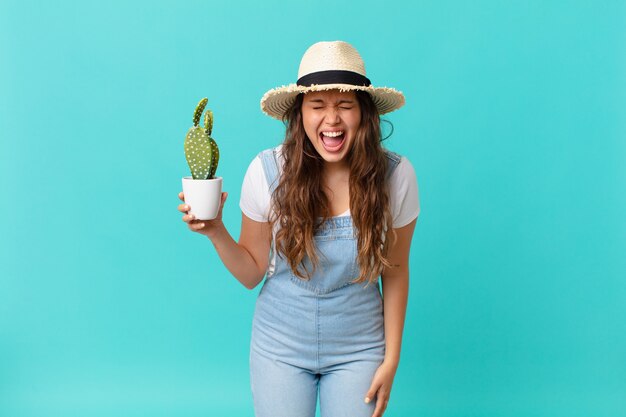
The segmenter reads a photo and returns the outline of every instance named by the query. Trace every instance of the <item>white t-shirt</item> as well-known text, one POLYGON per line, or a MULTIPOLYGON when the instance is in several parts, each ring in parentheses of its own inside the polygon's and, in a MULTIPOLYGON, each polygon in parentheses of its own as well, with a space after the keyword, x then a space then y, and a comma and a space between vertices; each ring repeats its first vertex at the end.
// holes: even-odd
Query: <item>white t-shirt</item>
MULTIPOLYGON (((418 217, 420 210, 417 181, 414 169, 408 159, 403 156, 390 178, 390 206, 393 220, 392 227, 397 228, 403 227, 418 217)), ((251 219, 258 222, 268 222, 270 213, 270 196, 269 186, 263 168, 261 158, 257 155, 249 165, 243 181, 239 206, 244 214, 251 219)), ((277 147, 277 155, 280 175, 282 171, 282 144, 277 147)), ((270 261, 268 277, 273 272, 275 263, 275 252, 270 261)), ((339 216, 345 216, 351 213, 349 209, 339 216)))

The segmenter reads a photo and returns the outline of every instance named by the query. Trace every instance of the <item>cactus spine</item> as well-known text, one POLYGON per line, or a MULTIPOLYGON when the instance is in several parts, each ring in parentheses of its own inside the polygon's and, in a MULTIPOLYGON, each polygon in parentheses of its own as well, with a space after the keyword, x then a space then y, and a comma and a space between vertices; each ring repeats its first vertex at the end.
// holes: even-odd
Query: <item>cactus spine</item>
POLYGON ((199 124, 202 114, 208 101, 208 98, 202 98, 196 107, 193 118, 193 125, 189 130, 186 136, 184 147, 186 159, 191 171, 193 179, 212 179, 214 178, 219 160, 219 150, 216 142, 211 136, 213 124, 213 113, 207 109, 204 120, 204 129, 199 124))

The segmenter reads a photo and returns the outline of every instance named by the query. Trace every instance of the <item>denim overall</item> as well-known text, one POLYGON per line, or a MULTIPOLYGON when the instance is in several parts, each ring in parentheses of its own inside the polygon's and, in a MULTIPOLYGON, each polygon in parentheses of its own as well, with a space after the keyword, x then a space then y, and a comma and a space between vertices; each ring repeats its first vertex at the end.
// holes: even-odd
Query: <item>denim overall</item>
MULTIPOLYGON (((371 417, 375 408, 375 398, 367 405, 364 400, 376 370, 384 359, 385 345, 382 298, 379 284, 351 283, 358 275, 357 244, 350 215, 332 217, 316 231, 314 238, 320 262, 316 271, 307 282, 293 275, 288 263, 277 254, 273 274, 267 276, 257 298, 253 321, 250 351, 250 375, 256 417, 314 417, 319 387, 321 417, 371 417)), ((274 148, 259 153, 271 193, 277 187, 279 172, 274 148)), ((400 155, 387 151, 389 176, 400 161, 400 155)), ((304 264, 309 272, 313 270, 309 258, 305 257, 304 264)))

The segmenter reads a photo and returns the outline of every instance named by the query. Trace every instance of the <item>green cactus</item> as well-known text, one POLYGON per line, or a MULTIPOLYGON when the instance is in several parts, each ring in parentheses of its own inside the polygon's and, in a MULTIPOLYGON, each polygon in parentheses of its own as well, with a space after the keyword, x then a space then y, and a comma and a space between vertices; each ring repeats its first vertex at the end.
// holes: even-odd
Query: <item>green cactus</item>
POLYGON ((210 136, 212 131, 213 121, 213 114, 211 110, 207 109, 204 120, 205 132, 208 136, 212 151, 211 164, 211 168, 209 174, 209 178, 214 178, 215 174, 219 161, 219 149, 214 139, 210 136))
POLYGON ((193 179, 212 179, 214 178, 219 160, 219 150, 217 144, 211 136, 213 124, 213 113, 207 109, 204 121, 204 129, 199 126, 200 118, 209 99, 203 98, 196 107, 193 118, 193 125, 187 133, 184 145, 186 159, 191 171, 193 179))
POLYGON ((210 136, 212 131, 213 121, 213 114, 211 110, 207 109, 204 120, 205 130, 208 136, 210 136))

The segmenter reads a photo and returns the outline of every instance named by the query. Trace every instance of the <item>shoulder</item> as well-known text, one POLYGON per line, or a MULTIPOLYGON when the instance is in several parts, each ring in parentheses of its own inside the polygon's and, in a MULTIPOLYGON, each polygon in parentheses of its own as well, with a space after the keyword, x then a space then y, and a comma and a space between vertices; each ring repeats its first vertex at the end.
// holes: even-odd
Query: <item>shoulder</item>
POLYGON ((401 158, 404 158, 401 155, 395 152, 388 149, 384 149, 384 151, 389 161, 393 161, 397 162, 400 161, 401 158))
POLYGON ((277 155, 278 156, 282 155, 282 143, 278 145, 273 147, 262 150, 258 153, 256 157, 260 159, 264 156, 262 155, 267 155, 271 156, 273 153, 277 155))
POLYGON ((283 163, 284 163, 282 155, 282 144, 271 148, 265 149, 259 152, 251 163, 261 167, 270 165, 274 165, 274 161, 278 167, 280 172, 283 163))
POLYGON ((404 177, 415 177, 415 171, 413 166, 409 159, 404 156, 402 156, 399 161, 394 172, 395 176, 404 177))
POLYGON ((388 165, 389 170, 392 171, 388 174, 391 184, 396 183, 403 180, 410 179, 415 177, 415 172, 414 168, 409 159, 395 152, 385 149, 385 153, 387 157, 388 165))
POLYGON ((248 167, 243 180, 240 199, 240 207, 243 213, 249 218, 258 222, 266 222, 268 218, 269 197, 268 188, 268 184, 264 170, 262 158, 263 150, 253 158, 248 167))
POLYGON ((245 174, 249 175, 253 173, 262 171, 262 162, 261 153, 258 153, 252 160, 249 164, 248 166, 247 173, 245 174))
POLYGON ((403 156, 399 160, 395 168, 389 177, 389 183, 391 194, 403 194, 414 189, 417 193, 417 177, 413 166, 409 159, 403 156))
POLYGON ((390 202, 393 219, 393 227, 398 228, 407 224, 414 219, 418 217, 420 210, 418 187, 415 171, 409 159, 403 156, 394 153, 389 161, 396 164, 389 177, 389 184, 390 202))

